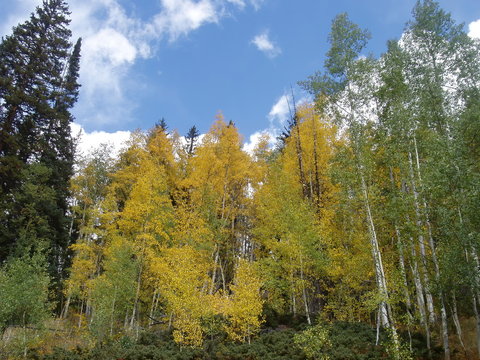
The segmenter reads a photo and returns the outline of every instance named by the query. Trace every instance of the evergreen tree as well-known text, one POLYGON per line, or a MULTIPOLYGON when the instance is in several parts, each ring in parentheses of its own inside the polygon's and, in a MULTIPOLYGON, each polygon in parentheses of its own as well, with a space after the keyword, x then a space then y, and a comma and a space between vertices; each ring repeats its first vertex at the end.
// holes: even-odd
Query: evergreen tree
POLYGON ((168 126, 166 122, 165 118, 161 117, 163 118, 158 122, 155 124, 155 128, 160 130, 166 133, 168 129, 168 126))
POLYGON ((12 35, 5 37, 0 44, 0 138, 0 218, 0 262, 9 256, 22 253, 27 249, 48 249, 50 271, 58 280, 64 268, 68 238, 67 203, 69 180, 73 172, 73 142, 70 132, 70 124, 73 118, 69 111, 77 100, 79 86, 77 82, 81 43, 79 39, 71 53, 68 6, 64 0, 44 0, 26 22, 14 27, 12 35))
POLYGON ((198 130, 194 124, 189 130, 186 136, 187 144, 187 152, 189 156, 192 156, 194 151, 195 145, 197 141, 200 134, 198 130))

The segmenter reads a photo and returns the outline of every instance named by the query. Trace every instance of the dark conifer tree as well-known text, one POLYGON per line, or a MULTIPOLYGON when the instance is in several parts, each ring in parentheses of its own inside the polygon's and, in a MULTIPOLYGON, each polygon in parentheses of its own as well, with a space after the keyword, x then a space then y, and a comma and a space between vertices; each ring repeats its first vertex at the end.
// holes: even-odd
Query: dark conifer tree
POLYGON ((168 126, 164 118, 162 116, 162 119, 158 122, 156 123, 155 128, 160 128, 163 132, 167 132, 168 128, 168 126))
POLYGON ((197 141, 200 134, 198 130, 194 124, 189 130, 186 136, 187 144, 187 152, 189 156, 192 156, 194 151, 195 145, 197 141))
POLYGON ((68 240, 67 204, 69 180, 73 171, 73 143, 70 131, 70 124, 73 118, 69 111, 77 100, 79 86, 77 82, 78 77, 81 41, 77 42, 72 52, 70 41, 71 33, 68 27, 70 21, 68 6, 64 0, 44 0, 42 6, 37 8, 28 21, 13 28, 13 34, 4 38, 0 44, 0 209, 0 261, 27 251, 43 250, 48 253, 51 273, 59 280, 63 271, 68 240))

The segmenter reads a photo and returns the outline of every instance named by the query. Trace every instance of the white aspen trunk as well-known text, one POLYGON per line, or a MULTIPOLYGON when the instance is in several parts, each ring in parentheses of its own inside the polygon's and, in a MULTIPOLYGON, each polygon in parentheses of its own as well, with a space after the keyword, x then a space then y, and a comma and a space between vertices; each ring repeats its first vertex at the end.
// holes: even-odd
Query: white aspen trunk
MULTIPOLYGON (((291 287, 292 305, 292 312, 295 317, 296 315, 296 299, 295 292, 294 279, 293 270, 292 268, 290 272, 291 282, 291 287)), ((290 260, 290 264, 292 262, 291 258, 290 260)))
POLYGON ((84 299, 83 297, 80 305, 80 311, 78 323, 78 327, 79 329, 81 328, 82 320, 83 311, 84 303, 84 299))
POLYGON ((153 293, 151 306, 149 320, 148 325, 151 326, 152 326, 153 322, 153 317, 156 305, 157 290, 155 289, 153 293))
POLYGON ((172 311, 169 318, 168 329, 170 331, 172 326, 173 320, 173 315, 174 315, 172 311))
POLYGON ((449 345, 447 316, 444 297, 443 292, 440 292, 441 308, 442 333, 442 335, 444 346, 444 350, 445 360, 450 360, 450 349, 449 345))
POLYGON ((74 210, 73 211, 69 227, 69 238, 70 240, 73 232, 73 228, 74 220, 76 214, 74 210))
POLYGON ((226 281, 225 279, 223 266, 221 260, 219 264, 220 268, 220 272, 222 280, 222 287, 224 292, 226 292, 226 281))
POLYGON ((25 319, 26 315, 24 310, 23 314, 22 319, 23 317, 23 345, 24 349, 23 350, 23 356, 26 360, 27 356, 27 350, 26 327, 26 323, 25 319))
MULTIPOLYGON (((444 294, 441 288, 439 293, 440 299, 440 309, 442 329, 442 334, 444 349, 445 360, 450 360, 450 351, 448 335, 448 325, 444 294)), ((426 221, 428 232, 429 243, 431 250, 431 255, 434 266, 435 274, 435 280, 440 284, 440 270, 436 253, 436 249, 434 243, 432 234, 431 225, 428 215, 428 208, 425 199, 423 199, 423 203, 425 211, 426 217, 426 221)), ((417 143, 416 142, 416 138, 414 135, 414 142, 416 158, 418 178, 420 183, 420 187, 422 187, 422 182, 420 166, 417 143)))
POLYGON ((429 324, 427 320, 425 302, 424 295, 424 291, 420 276, 418 270, 418 266, 416 258, 417 258, 415 247, 413 243, 413 238, 412 240, 411 250, 412 254, 412 263, 411 267, 416 291, 417 307, 419 312, 421 324, 424 326, 427 344, 427 349, 430 351, 431 346, 430 341, 431 336, 430 333, 429 324))
POLYGON ((388 328, 392 328, 386 302, 388 299, 388 293, 383 265, 375 228, 369 202, 367 186, 362 172, 360 171, 361 182, 364 199, 364 204, 367 216, 367 222, 370 235, 371 246, 372 254, 374 262, 377 286, 382 298, 382 300, 379 306, 380 317, 382 326, 388 328))
POLYGON ((466 348, 463 341, 462 330, 458 315, 457 309, 457 305, 455 293, 453 290, 452 295, 452 316, 457 333, 458 339, 464 351, 465 352, 466 352, 466 348))
POLYGON ((135 320, 138 310, 138 303, 140 294, 141 284, 141 280, 143 269, 143 253, 145 249, 144 248, 145 244, 143 244, 142 256, 140 262, 140 267, 138 276, 137 280, 137 284, 134 302, 131 319, 130 322, 130 329, 133 329, 134 323, 135 325, 135 320))
POLYGON ((376 341, 375 345, 379 345, 380 327, 380 311, 377 311, 376 322, 376 341))
POLYGON ((65 319, 67 316, 71 299, 71 295, 69 294, 67 298, 66 302, 61 315, 60 317, 61 319, 65 319))
POLYGON ((403 244, 401 240, 400 232, 397 225, 395 225, 395 230, 397 238, 397 245, 399 252, 399 262, 401 274, 404 287, 404 291, 405 299, 408 311, 408 315, 410 319, 411 316, 410 310, 411 308, 411 300, 410 293, 408 287, 408 283, 406 273, 406 268, 405 264, 403 244))
POLYGON ((304 282, 303 269, 303 262, 302 258, 300 258, 300 262, 301 266, 300 273, 302 285, 302 292, 305 310, 306 315, 307 319, 307 323, 310 325, 312 324, 310 316, 308 304, 307 299, 305 286, 304 282))
MULTIPOLYGON (((475 276, 475 287, 476 288, 472 289, 473 295, 473 309, 475 314, 476 320, 476 327, 477 349, 478 355, 480 358, 480 312, 478 308, 480 304, 480 294, 479 292, 480 280, 478 276, 475 276)), ((477 271, 480 269, 480 261, 477 255, 475 248, 471 245, 470 253, 475 263, 477 271)))
POLYGON ((394 345, 394 355, 396 360, 400 360, 399 350, 399 341, 398 336, 394 322, 392 310, 388 302, 388 289, 380 250, 378 242, 369 200, 367 187, 363 173, 360 168, 360 174, 363 194, 364 196, 364 204, 366 209, 368 226, 370 234, 372 249, 372 253, 374 260, 378 288, 383 299, 379 306, 380 317, 383 325, 385 327, 391 331, 392 340, 394 345))
POLYGON ((419 196, 416 184, 411 153, 409 153, 409 157, 410 173, 412 190, 414 198, 414 204, 417 228, 420 232, 418 236, 418 242, 420 251, 422 268, 421 267, 421 272, 425 286, 424 289, 428 314, 428 320, 430 324, 435 323, 435 315, 433 301, 433 297, 430 291, 430 280, 428 276, 426 254, 424 237, 420 229, 422 229, 422 224, 419 201, 419 196))

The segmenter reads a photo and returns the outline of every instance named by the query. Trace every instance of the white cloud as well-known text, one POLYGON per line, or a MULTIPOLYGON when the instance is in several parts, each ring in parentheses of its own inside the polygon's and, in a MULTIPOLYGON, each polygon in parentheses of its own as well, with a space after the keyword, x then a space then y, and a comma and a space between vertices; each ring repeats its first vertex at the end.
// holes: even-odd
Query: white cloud
MULTIPOLYGON (((131 73, 132 67, 138 60, 152 57, 159 40, 166 38, 172 41, 184 36, 206 24, 219 22, 221 18, 228 16, 230 9, 242 9, 246 6, 247 0, 160 0, 158 11, 152 14, 150 19, 143 20, 127 12, 118 0, 70 0, 71 24, 74 40, 82 36, 82 45, 79 81, 81 85, 79 101, 75 106, 74 113, 78 122, 95 126, 115 123, 116 122, 127 123, 134 120, 134 111, 137 105, 129 97, 128 91, 134 89, 138 91, 142 85, 131 73)), ((1 16, 0 36, 10 34, 12 26, 25 21, 36 6, 41 5, 42 0, 17 0, 9 4, 8 11, 1 16)), ((257 10, 263 0, 249 0, 250 4, 257 10)))
POLYGON ((74 111, 77 121, 86 124, 99 126, 116 122, 126 123, 133 120, 133 111, 136 105, 128 98, 127 90, 133 83, 128 76, 132 66, 139 58, 147 58, 151 55, 150 44, 151 38, 142 22, 134 17, 129 16, 116 0, 70 0, 72 21, 71 26, 74 38, 82 37, 82 45, 79 83, 82 85, 79 100, 74 111))
POLYGON ((269 120, 271 125, 275 123, 275 122, 280 125, 285 126, 292 110, 290 102, 291 102, 286 94, 284 94, 273 104, 271 109, 268 115, 269 120))
POLYGON ((112 145, 113 149, 113 157, 117 156, 124 147, 126 142, 130 137, 131 133, 128 131, 118 131, 111 133, 103 131, 94 131, 90 133, 86 132, 80 124, 72 123, 71 126, 71 132, 73 137, 79 137, 77 153, 81 155, 87 155, 97 148, 101 145, 104 144, 112 145))
POLYGON ((265 136, 268 136, 269 140, 269 147, 272 148, 274 147, 276 140, 277 134, 271 131, 273 129, 266 129, 262 131, 258 131, 251 135, 250 136, 248 141, 244 143, 242 149, 249 154, 252 155, 255 148, 259 143, 261 139, 265 136))
POLYGON ((281 49, 275 44, 270 40, 268 30, 265 31, 255 36, 251 42, 252 43, 256 46, 258 50, 259 50, 268 56, 268 57, 273 58, 277 56, 281 53, 281 49))
MULTIPOLYGON (((249 141, 244 144, 243 149, 247 152, 251 154, 261 138, 264 134, 268 135, 270 139, 269 144, 272 148, 274 146, 278 138, 284 130, 293 111, 294 111, 292 95, 286 92, 276 100, 272 106, 270 111, 267 116, 269 123, 268 128, 256 132, 249 137, 249 141)), ((299 100, 294 100, 297 107, 312 100, 306 96, 302 96, 299 100)))
POLYGON ((155 16, 153 23, 155 30, 157 34, 168 33, 171 41, 176 40, 180 35, 185 35, 194 30, 207 23, 217 23, 220 15, 219 9, 213 1, 209 0, 201 0, 197 2, 190 0, 161 0, 163 10, 155 16))
POLYGON ((468 34, 471 38, 475 38, 480 39, 480 19, 477 20, 472 22, 468 25, 469 30, 468 34))

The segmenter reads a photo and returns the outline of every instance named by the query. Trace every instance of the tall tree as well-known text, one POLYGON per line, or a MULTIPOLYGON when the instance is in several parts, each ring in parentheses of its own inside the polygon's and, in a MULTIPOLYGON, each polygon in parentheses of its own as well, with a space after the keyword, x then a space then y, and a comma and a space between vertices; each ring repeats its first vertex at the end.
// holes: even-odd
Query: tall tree
POLYGON ((44 0, 42 6, 38 7, 29 20, 13 29, 13 34, 3 39, 0 45, 0 169, 1 178, 0 199, 2 227, 0 233, 0 261, 13 254, 34 247, 39 242, 49 250, 50 273, 60 280, 65 266, 67 248, 69 243, 67 214, 68 206, 67 202, 69 181, 73 171, 73 142, 70 132, 70 124, 73 119, 69 111, 77 99, 79 86, 77 82, 80 54, 80 40, 71 52, 68 6, 64 0, 44 0), (26 196, 25 190, 38 187, 37 195, 26 196), (29 235, 22 239, 17 235, 23 228, 29 235), (51 195, 39 200, 38 195, 45 192, 51 195), (23 212, 24 208, 30 208, 30 213, 23 212))
POLYGON ((375 91, 376 84, 373 80, 377 63, 371 58, 361 58, 362 53, 370 37, 369 31, 362 29, 348 18, 347 13, 342 13, 333 20, 329 41, 331 46, 327 54, 324 74, 318 73, 301 84, 317 97, 319 105, 334 116, 340 124, 346 127, 350 144, 354 157, 357 178, 356 191, 363 203, 365 218, 369 234, 371 251, 374 265, 378 295, 378 317, 382 325, 392 331, 394 341, 397 346, 395 325, 389 299, 387 280, 380 243, 379 228, 374 215, 373 202, 373 193, 371 183, 371 164, 370 153, 367 149, 365 140, 368 129, 375 118, 375 114, 371 111, 373 102, 372 95, 375 91))

